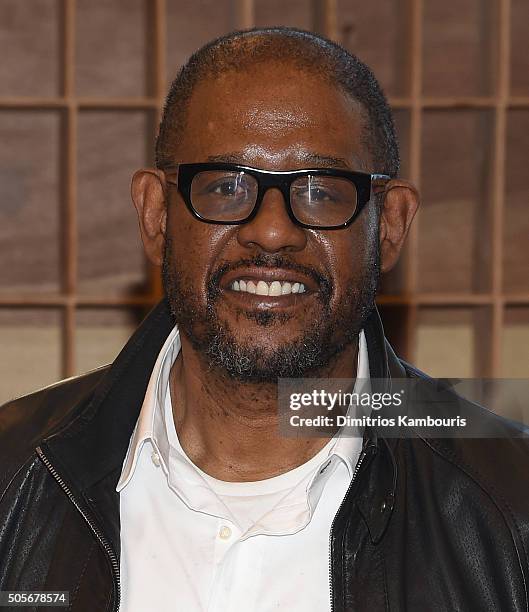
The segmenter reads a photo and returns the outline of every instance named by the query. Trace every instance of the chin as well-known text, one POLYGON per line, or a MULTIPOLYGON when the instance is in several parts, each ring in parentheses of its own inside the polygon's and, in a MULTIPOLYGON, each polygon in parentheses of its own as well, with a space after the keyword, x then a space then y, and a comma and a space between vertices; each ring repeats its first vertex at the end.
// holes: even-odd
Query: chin
POLYGON ((277 337, 272 330, 260 332, 256 329, 253 333, 250 325, 245 335, 240 330, 235 334, 229 325, 221 324, 216 329, 214 333, 200 339, 199 343, 194 343, 196 349, 204 355, 210 367, 221 375, 243 382, 252 383, 276 383, 278 378, 296 378, 315 376, 329 366, 335 358, 353 339, 342 339, 338 340, 331 335, 329 328, 323 328, 316 325, 309 326, 305 324, 303 329, 286 334, 284 330, 277 330, 277 337))

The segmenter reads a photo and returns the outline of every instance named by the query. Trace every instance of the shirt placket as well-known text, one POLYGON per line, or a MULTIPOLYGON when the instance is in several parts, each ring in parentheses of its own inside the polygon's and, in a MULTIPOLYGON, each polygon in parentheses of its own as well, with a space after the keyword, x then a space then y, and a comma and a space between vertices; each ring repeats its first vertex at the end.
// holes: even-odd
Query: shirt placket
POLYGON ((261 576, 262 557, 261 548, 255 538, 241 539, 243 534, 239 527, 230 521, 219 519, 217 526, 214 560, 215 567, 207 612, 236 612, 240 610, 253 610, 258 608, 256 598, 259 591, 261 576))

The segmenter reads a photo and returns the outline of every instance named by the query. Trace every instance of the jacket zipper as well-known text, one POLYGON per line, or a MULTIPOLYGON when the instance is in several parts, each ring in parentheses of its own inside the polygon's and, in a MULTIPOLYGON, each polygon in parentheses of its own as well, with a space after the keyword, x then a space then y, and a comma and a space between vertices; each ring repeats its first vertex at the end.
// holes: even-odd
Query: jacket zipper
POLYGON ((81 515, 105 551, 111 563, 115 593, 115 612, 119 610, 121 595, 119 563, 117 557, 110 544, 98 528, 90 516, 83 510, 70 489, 45 455, 39 446, 36 450, 37 454, 50 473, 73 504, 81 515))
POLYGON ((354 470, 352 478, 344 497, 333 519, 331 526, 329 540, 329 573, 330 595, 330 608, 331 612, 334 612, 334 597, 333 588, 332 565, 332 538, 336 520, 353 486, 358 473, 364 460, 368 453, 367 450, 362 450, 354 470))

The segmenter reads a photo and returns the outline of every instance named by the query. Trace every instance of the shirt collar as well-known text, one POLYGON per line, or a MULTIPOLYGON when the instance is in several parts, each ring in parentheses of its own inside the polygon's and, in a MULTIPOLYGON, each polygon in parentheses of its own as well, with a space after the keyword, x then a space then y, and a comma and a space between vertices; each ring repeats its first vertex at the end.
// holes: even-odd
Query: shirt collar
MULTIPOLYGON (((332 453, 338 456, 345 464, 349 472, 350 477, 352 478, 362 441, 361 437, 356 437, 340 432, 337 436, 337 441, 332 453)), ((366 338, 363 330, 361 330, 359 336, 357 368, 357 373, 356 380, 353 392, 368 392, 370 373, 366 338)))
MULTIPOLYGON (((162 465, 167 474, 169 463, 170 445, 168 437, 168 427, 166 421, 166 413, 164 406, 168 388, 170 371, 181 350, 181 343, 178 327, 175 326, 167 338, 159 354, 150 378, 144 400, 136 426, 132 435, 124 462, 121 475, 116 488, 119 493, 132 479, 144 441, 150 440, 159 455, 162 465)), ((329 457, 334 454, 343 461, 352 477, 358 455, 358 449, 361 444, 361 438, 338 434, 336 443, 332 448, 329 457)), ((364 331, 361 329, 359 336, 356 391, 359 381, 369 381, 370 374, 367 347, 364 331)), ((314 480, 326 470, 324 465, 314 480)))
POLYGON ((168 388, 170 371, 180 352, 181 344, 178 327, 176 325, 167 338, 160 352, 152 372, 138 420, 131 438, 123 466, 121 476, 116 488, 118 492, 126 486, 133 476, 141 449, 146 440, 150 440, 159 454, 162 463, 167 471, 170 446, 168 440, 166 418, 164 408, 165 396, 168 388))

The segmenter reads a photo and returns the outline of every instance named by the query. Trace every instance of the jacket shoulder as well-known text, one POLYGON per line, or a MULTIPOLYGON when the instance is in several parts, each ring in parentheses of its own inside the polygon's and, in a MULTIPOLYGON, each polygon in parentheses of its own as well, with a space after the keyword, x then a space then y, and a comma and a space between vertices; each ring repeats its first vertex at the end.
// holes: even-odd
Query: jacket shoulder
POLYGON ((464 481, 474 483, 476 494, 483 495, 500 511, 505 522, 510 528, 513 539, 517 542, 519 553, 525 564, 529 564, 529 497, 529 428, 522 423, 511 420, 493 412, 482 406, 456 395, 452 389, 440 390, 439 381, 430 377, 407 363, 401 362, 408 376, 421 378, 431 391, 430 397, 442 395, 441 407, 446 405, 451 417, 455 415, 455 411, 478 424, 482 435, 473 437, 436 437, 420 435, 407 441, 417 449, 422 446, 422 451, 437 456, 451 473, 450 479, 455 483, 464 481), (446 399, 447 395, 455 396, 454 407, 446 399))
POLYGON ((431 435, 426 437, 431 446, 444 450, 453 457, 458 457, 470 465, 476 463, 479 470, 485 474, 494 474, 504 481, 507 468, 509 478, 521 476, 529 485, 529 471, 525 469, 512 470, 515 465, 527 467, 529 460, 529 427, 525 424, 505 417, 477 403, 458 395, 457 391, 442 381, 433 378, 409 364, 401 360, 408 377, 420 379, 426 400, 434 401, 441 407, 435 416, 443 417, 460 415, 471 421, 473 426, 473 434, 466 438, 462 435, 437 438, 431 435), (491 448, 496 448, 498 453, 490 454, 491 448))
POLYGON ((96 387, 111 366, 104 366, 90 372, 61 381, 10 401, 0 407, 0 493, 11 477, 29 458, 44 438, 74 420, 90 400, 96 387))

